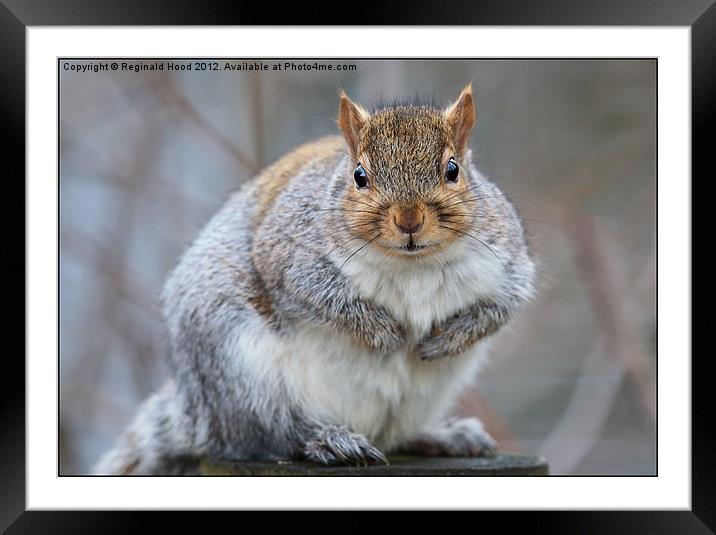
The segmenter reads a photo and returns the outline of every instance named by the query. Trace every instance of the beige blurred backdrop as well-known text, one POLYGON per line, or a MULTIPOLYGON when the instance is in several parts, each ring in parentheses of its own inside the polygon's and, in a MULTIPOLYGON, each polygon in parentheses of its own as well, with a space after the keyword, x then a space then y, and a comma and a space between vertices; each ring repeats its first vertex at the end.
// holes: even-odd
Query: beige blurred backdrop
MULTIPOLYGON (((539 270, 539 296, 510 327, 496 336, 490 363, 462 399, 460 411, 480 416, 505 450, 547 456, 553 474, 655 474, 656 266, 656 62, 651 60, 346 60, 318 62, 325 65, 356 65, 354 71, 134 71, 79 72, 60 69, 60 468, 62 474, 86 473, 131 418, 139 403, 167 377, 167 342, 159 304, 161 285, 180 255, 233 190, 297 144, 336 131, 337 89, 344 88, 353 99, 368 105, 379 98, 431 93, 447 105, 470 80, 475 86, 479 120, 471 142, 478 167, 507 193, 524 219, 539 270)), ((73 60, 71 66, 98 63, 73 60)))

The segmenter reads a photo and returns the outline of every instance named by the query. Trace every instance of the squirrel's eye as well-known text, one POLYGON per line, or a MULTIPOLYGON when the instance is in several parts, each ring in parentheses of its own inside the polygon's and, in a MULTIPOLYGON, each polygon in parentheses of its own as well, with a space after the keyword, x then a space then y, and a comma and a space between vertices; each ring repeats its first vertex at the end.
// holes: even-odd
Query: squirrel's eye
POLYGON ((455 183, 458 179, 459 168, 457 164, 453 158, 450 158, 449 162, 448 160, 445 176, 445 180, 448 182, 455 183))
POLYGON ((354 172, 354 179, 356 186, 360 189, 366 188, 368 185, 368 181, 365 169, 363 167, 359 162, 354 172))

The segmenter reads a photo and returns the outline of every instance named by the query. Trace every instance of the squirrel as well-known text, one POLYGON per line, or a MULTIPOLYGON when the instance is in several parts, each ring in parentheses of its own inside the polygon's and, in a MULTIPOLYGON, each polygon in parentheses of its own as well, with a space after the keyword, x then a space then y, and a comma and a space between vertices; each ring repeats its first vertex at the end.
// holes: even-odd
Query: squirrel
POLYGON ((470 83, 447 109, 417 102, 388 104, 368 111, 341 91, 337 121, 343 136, 329 136, 301 146, 261 172, 232 195, 181 258, 163 288, 162 303, 169 334, 171 379, 141 406, 136 418, 94 468, 97 474, 197 474, 202 458, 241 460, 303 459, 326 465, 366 465, 386 462, 390 453, 457 456, 495 455, 497 444, 476 418, 447 417, 459 393, 473 378, 486 355, 490 336, 500 330, 533 295, 535 268, 518 214, 502 192, 475 168, 468 142, 478 116, 470 83))

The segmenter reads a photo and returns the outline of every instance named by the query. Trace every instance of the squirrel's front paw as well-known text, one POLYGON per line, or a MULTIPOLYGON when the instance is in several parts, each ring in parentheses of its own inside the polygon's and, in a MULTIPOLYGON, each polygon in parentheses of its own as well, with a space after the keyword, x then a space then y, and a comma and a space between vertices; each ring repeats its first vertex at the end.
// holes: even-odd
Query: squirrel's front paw
POLYGON ((359 337, 362 342, 370 348, 384 352, 390 352, 395 350, 406 343, 406 334, 401 324, 394 319, 387 310, 382 307, 375 306, 360 320, 359 337))
POLYGON ((497 443, 484 429, 480 421, 474 417, 449 420, 435 430, 422 434, 400 448, 401 452, 419 455, 463 457, 474 457, 478 456, 491 457, 496 455, 497 443))
POLYGON ((433 331, 422 339, 417 345, 415 349, 415 353, 421 360, 428 361, 437 360, 444 357, 452 356, 458 352, 452 343, 448 340, 444 334, 433 329, 433 331))
POLYGON ((459 329, 456 329, 451 326, 446 328, 434 327, 429 334, 424 337, 417 345, 415 349, 415 353, 417 357, 424 361, 432 361, 447 357, 452 357, 463 353, 473 347, 478 340, 459 329))
POLYGON ((323 428, 319 431, 315 439, 305 444, 304 454, 307 459, 324 465, 348 465, 365 466, 375 464, 389 464, 383 453, 374 446, 370 442, 365 436, 351 431, 345 426, 330 425, 323 428))
POLYGON ((439 337, 426 337, 418 343, 415 349, 415 353, 421 360, 428 361, 436 360, 447 355, 444 347, 440 342, 439 337))

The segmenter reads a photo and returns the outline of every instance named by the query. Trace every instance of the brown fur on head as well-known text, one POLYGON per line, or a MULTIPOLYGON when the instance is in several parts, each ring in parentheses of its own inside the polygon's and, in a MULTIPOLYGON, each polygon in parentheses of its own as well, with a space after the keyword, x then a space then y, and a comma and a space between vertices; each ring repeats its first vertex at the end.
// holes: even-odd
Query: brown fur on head
POLYGON ((466 159, 470 134, 477 119, 471 85, 467 85, 454 103, 445 110, 439 110, 431 106, 394 106, 378 110, 371 114, 341 93, 338 122, 350 150, 353 169, 360 164, 365 174, 367 185, 361 188, 352 177, 346 177, 346 187, 343 205, 349 229, 354 234, 393 255, 422 256, 440 251, 458 237, 468 232, 474 223, 474 192, 466 159), (452 158, 459 168, 455 183, 446 179, 449 162, 452 158))

